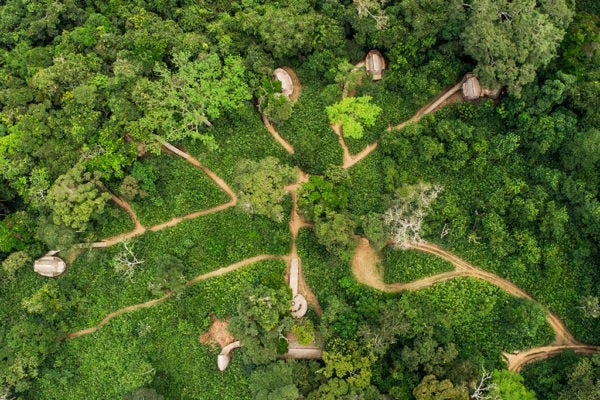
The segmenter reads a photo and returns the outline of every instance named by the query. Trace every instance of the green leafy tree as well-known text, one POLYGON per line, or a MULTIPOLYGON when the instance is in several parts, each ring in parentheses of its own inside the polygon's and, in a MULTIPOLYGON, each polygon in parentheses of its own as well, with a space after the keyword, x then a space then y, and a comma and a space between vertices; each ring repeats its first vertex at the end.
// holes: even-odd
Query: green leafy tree
POLYGON ((584 311, 585 315, 594 318, 600 318, 600 298, 597 296, 585 296, 581 302, 581 307, 584 311))
POLYGON ((293 105, 289 98, 283 94, 275 93, 276 94, 269 95, 267 99, 265 100, 266 104, 261 104, 262 110, 265 115, 269 118, 269 120, 276 124, 283 123, 291 117, 293 105))
POLYGON ((296 171, 291 167, 281 164, 277 158, 273 157, 267 157, 259 161, 247 160, 245 159, 238 162, 235 181, 239 194, 238 206, 243 210, 250 213, 266 216, 278 222, 284 221, 284 210, 281 204, 286 195, 284 185, 292 183, 297 175, 296 171))
POLYGON ((243 27, 260 38, 261 47, 278 59, 311 53, 314 49, 329 48, 335 48, 343 43, 343 29, 337 21, 313 10, 308 1, 289 2, 289 6, 268 4, 264 7, 256 7, 248 12, 239 15, 242 19, 241 23, 243 27))
POLYGON ((275 360, 278 354, 284 354, 287 350, 287 344, 284 334, 292 325, 290 310, 291 300, 291 292, 289 288, 284 286, 276 288, 259 285, 250 290, 242 298, 238 306, 238 314, 231 319, 228 328, 232 335, 240 340, 242 345, 241 351, 244 362, 248 364, 266 364, 275 360))
POLYGON ((332 344, 329 351, 323 351, 323 360, 325 364, 324 368, 319 371, 327 378, 336 378, 343 379, 347 382, 349 386, 358 389, 362 389, 366 388, 370 385, 372 376, 372 368, 377 359, 375 355, 371 353, 355 341, 344 341, 337 339, 332 344))
POLYGON ((344 182, 346 174, 344 170, 341 176, 333 176, 324 177, 317 175, 312 175, 306 183, 302 184, 298 193, 298 204, 300 211, 304 217, 310 220, 315 221, 325 216, 329 213, 342 211, 346 209, 348 205, 348 190, 347 186, 344 182))
POLYGON ((447 379, 440 381, 438 379, 435 375, 426 375, 421 381, 417 387, 413 390, 413 394, 416 400, 439 400, 443 399, 448 400, 468 400, 468 392, 465 388, 455 387, 453 383, 447 379))
POLYGON ((299 392, 293 381, 293 367, 289 362, 279 361, 258 369, 252 372, 249 379, 249 384, 255 400, 294 400, 299 398, 299 392))
POLYGON ((326 110, 330 123, 334 124, 338 124, 342 126, 344 136, 359 139, 363 136, 364 130, 364 126, 373 126, 377 117, 383 110, 378 106, 369 102, 373 99, 369 96, 363 96, 359 97, 351 97, 342 99, 341 101, 326 108, 326 110))
POLYGON ((31 256, 27 252, 23 251, 18 251, 10 254, 6 259, 2 261, 2 268, 6 275, 7 279, 11 280, 14 279, 15 274, 18 270, 31 262, 31 256))
POLYGON ((139 181, 135 177, 131 175, 127 175, 120 184, 119 188, 119 192, 125 199, 129 201, 133 200, 137 197, 142 198, 142 199, 148 196, 148 193, 140 188, 139 181))
POLYGON ((315 329, 313 324, 310 320, 305 318, 298 322, 295 322, 291 329, 292 332, 297 339, 300 344, 306 345, 311 343, 315 340, 314 329, 315 329))
POLYGON ((537 400, 535 393, 524 386, 524 380, 522 376, 517 373, 506 370, 497 370, 493 372, 492 379, 493 384, 491 390, 489 391, 489 395, 492 399, 497 398, 504 400, 537 400))
POLYGON ((55 281, 50 281, 43 284, 32 296, 23 299, 21 303, 23 308, 29 313, 43 315, 45 319, 50 320, 57 318, 59 313, 66 305, 66 297, 61 293, 59 288, 55 281))
POLYGON ((547 65, 555 55, 573 14, 567 5, 566 0, 557 0, 542 2, 531 0, 516 1, 502 0, 476 0, 471 3, 471 8, 462 37, 465 52, 474 58, 478 63, 475 72, 486 87, 508 86, 510 93, 519 97, 521 87, 533 81, 538 69, 547 65))
POLYGON ((78 164, 65 174, 60 176, 54 183, 50 189, 47 198, 48 204, 53 212, 53 219, 56 224, 64 225, 77 230, 86 230, 91 219, 98 216, 103 212, 106 203, 110 198, 110 194, 99 191, 99 175, 95 173, 85 172, 84 167, 80 164, 78 164))
POLYGON ((580 360, 569 374, 567 387, 560 393, 559 400, 584 400, 600 398, 600 354, 589 358, 584 358, 580 360))
POLYGON ((463 30, 466 16, 464 10, 464 3, 460 0, 402 0, 400 5, 404 19, 410 26, 414 35, 421 41, 419 45, 429 47, 433 45, 438 35, 446 40, 450 40, 456 37, 463 30))
POLYGON ((351 216, 345 213, 330 212, 326 216, 315 221, 314 230, 319 242, 331 252, 344 260, 349 260, 356 243, 354 239, 354 234, 357 224, 351 216))
POLYGON ((158 80, 152 81, 145 79, 140 80, 134 89, 132 96, 145 115, 132 126, 132 133, 136 138, 147 141, 155 140, 148 132, 159 135, 164 141, 179 140, 186 138, 199 139, 210 149, 215 149, 217 146, 213 136, 206 132, 206 128, 211 127, 213 121, 226 112, 240 108, 244 102, 251 99, 251 93, 245 81, 245 69, 240 58, 235 56, 228 56, 222 62, 217 54, 201 54, 194 58, 187 52, 181 52, 174 55, 173 60, 175 67, 173 71, 163 64, 156 64, 155 73, 159 76, 158 80))

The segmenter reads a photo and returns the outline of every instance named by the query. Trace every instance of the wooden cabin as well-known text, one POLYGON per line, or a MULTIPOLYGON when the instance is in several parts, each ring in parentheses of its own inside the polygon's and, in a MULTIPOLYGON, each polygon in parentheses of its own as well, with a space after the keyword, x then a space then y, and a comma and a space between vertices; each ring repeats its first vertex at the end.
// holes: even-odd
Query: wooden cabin
POLYGON ((386 67, 385 60, 380 52, 376 50, 372 50, 367 53, 365 60, 365 67, 368 74, 372 75, 372 78, 374 81, 382 79, 382 74, 386 67))
POLYGON ((50 277, 56 277, 62 274, 66 269, 66 263, 60 258, 54 255, 58 252, 54 251, 48 253, 44 256, 34 261, 34 271, 39 274, 43 276, 50 277))

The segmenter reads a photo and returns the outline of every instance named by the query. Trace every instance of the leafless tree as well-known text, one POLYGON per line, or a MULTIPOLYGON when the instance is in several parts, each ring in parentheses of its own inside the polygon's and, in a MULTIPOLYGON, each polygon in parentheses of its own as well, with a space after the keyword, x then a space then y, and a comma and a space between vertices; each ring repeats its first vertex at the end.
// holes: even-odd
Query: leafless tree
POLYGON ((377 29, 382 30, 386 28, 389 21, 389 17, 384 13, 383 8, 388 0, 354 0, 354 4, 360 17, 369 16, 375 20, 377 29))
POLYGON ((133 245, 126 241, 123 244, 123 250, 115 255, 112 262, 113 266, 117 272, 121 273, 127 278, 131 280, 135 272, 136 267, 144 262, 143 260, 139 260, 135 254, 134 251, 133 245))
POLYGON ((474 400, 502 400, 498 395, 489 393, 493 390, 497 388, 497 386, 491 382, 492 374, 491 372, 488 372, 483 368, 481 379, 475 389, 474 393, 469 397, 474 400))
POLYGON ((422 242, 420 234, 424 217, 429 206, 437 197, 443 189, 442 185, 422 183, 414 185, 406 186, 397 191, 397 196, 392 205, 384 214, 384 223, 389 234, 393 247, 401 249, 407 249, 422 242))

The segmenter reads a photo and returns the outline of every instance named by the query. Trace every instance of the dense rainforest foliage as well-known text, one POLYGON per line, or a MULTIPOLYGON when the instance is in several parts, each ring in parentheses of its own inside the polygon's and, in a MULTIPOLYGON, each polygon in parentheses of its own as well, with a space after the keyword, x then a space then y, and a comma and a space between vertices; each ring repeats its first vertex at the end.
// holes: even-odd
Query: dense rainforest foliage
POLYGON ((528 365, 521 375, 507 371, 501 354, 551 343, 555 334, 545 320, 549 309, 559 317, 579 342, 600 345, 600 7, 595 0, 246 0, 237 2, 217 0, 5 0, 0 9, 0 399, 468 399, 592 399, 600 397, 600 358, 569 353, 528 365), (416 291, 385 293, 356 282, 350 267, 358 236, 366 237, 382 257, 382 273, 387 283, 410 281, 453 270, 450 264, 431 255, 405 249, 410 240, 427 239, 518 285, 540 303, 515 298, 490 283, 470 278, 458 278, 416 291), (306 281, 318 299, 323 312, 312 305, 302 320, 291 319, 283 258, 292 246, 287 221, 293 202, 284 186, 294 183, 299 169, 311 175, 297 192, 299 213, 313 226, 300 230, 296 243, 306 281), (210 175, 161 147, 168 142, 184 149, 236 190, 238 205, 155 230, 103 249, 90 244, 137 228, 113 196, 127 200, 144 228, 217 207, 229 201, 210 175), (486 88, 503 87, 501 99, 451 104, 399 129, 386 129, 404 121, 471 70, 486 88), (229 331, 244 343, 224 373, 215 368, 217 350, 197 340, 215 318, 229 319, 229 331), (322 360, 281 360, 289 330, 303 343, 318 342, 324 349, 322 360), (295 104, 278 94, 281 87, 270 79, 274 67, 294 67, 303 88, 295 104), (63 275, 53 280, 33 273, 33 260, 54 249, 70 265, 63 275), (388 64, 382 80, 375 82, 353 67, 371 49, 379 49, 388 64), (367 158, 347 169, 340 167, 345 158, 331 124, 342 124, 351 154, 376 141, 378 146, 367 158), (65 335, 96 325, 108 314, 123 307, 160 299, 155 305, 120 315, 92 333, 68 339, 65 335), (189 283, 196 277, 258 255, 273 255, 224 275, 189 283), (296 150, 289 155, 264 128, 261 112, 296 150))

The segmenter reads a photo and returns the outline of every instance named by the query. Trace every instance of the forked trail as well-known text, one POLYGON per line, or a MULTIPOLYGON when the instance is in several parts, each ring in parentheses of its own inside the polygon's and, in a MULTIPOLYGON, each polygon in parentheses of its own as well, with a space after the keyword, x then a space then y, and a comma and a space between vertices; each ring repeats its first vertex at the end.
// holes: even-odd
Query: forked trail
POLYGON ((229 196, 230 200, 226 203, 214 207, 209 209, 201 210, 179 217, 173 218, 165 222, 149 227, 144 227, 140 222, 137 216, 129 203, 123 199, 111 193, 111 198, 115 203, 126 211, 134 223, 134 228, 132 231, 104 239, 98 242, 92 243, 91 246, 96 248, 109 247, 122 242, 141 235, 147 231, 158 231, 165 228, 174 226, 183 221, 221 211, 236 205, 237 201, 237 197, 235 193, 226 182, 209 169, 200 163, 197 159, 167 142, 163 143, 163 150, 175 154, 194 166, 201 169, 215 184, 229 196))
MULTIPOLYGON (((143 308, 148 308, 163 302, 172 296, 174 292, 167 292, 162 297, 145 302, 128 306, 107 314, 97 325, 84 329, 70 333, 64 336, 63 339, 71 339, 90 334, 95 332, 112 319, 126 313, 130 313, 143 308)), ((188 287, 200 282, 214 277, 223 275, 251 264, 268 259, 281 259, 281 257, 267 254, 263 254, 249 258, 219 269, 203 274, 197 276, 186 282, 183 286, 188 287)))
MULTIPOLYGON (((371 247, 367 239, 361 238, 352 260, 352 271, 357 280, 364 284, 386 292, 398 292, 404 290, 419 290, 441 282, 460 277, 472 277, 484 280, 500 288, 513 296, 530 300, 537 303, 531 296, 513 283, 490 272, 479 268, 434 244, 426 242, 413 246, 414 250, 430 253, 453 264, 456 270, 435 275, 405 283, 394 283, 390 284, 384 283, 379 254, 371 247)), ((549 345, 531 349, 514 354, 503 353, 508 363, 509 370, 519 371, 524 364, 552 356, 567 348, 577 352, 588 353, 597 351, 600 347, 583 344, 576 340, 557 316, 542 305, 548 314, 546 319, 555 333, 555 340, 549 345)))

